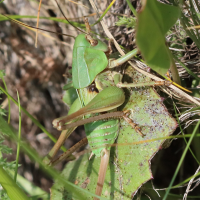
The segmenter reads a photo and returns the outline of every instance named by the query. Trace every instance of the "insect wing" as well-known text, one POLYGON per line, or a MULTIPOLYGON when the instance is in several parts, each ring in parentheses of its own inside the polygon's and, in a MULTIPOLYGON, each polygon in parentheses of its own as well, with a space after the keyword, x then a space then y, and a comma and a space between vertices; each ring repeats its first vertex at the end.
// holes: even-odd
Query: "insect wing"
POLYGON ((74 88, 79 89, 83 88, 89 85, 91 82, 87 65, 85 61, 84 56, 86 48, 87 47, 82 46, 74 48, 73 53, 72 71, 72 76, 73 84, 74 88))
POLYGON ((106 68, 108 64, 108 60, 104 52, 102 52, 102 51, 90 48, 86 48, 84 56, 85 61, 87 65, 88 73, 89 73, 90 81, 91 83, 95 78, 96 76, 106 68))
POLYGON ((98 74, 104 70, 108 64, 108 61, 106 56, 105 53, 99 50, 89 48, 80 46, 82 47, 80 47, 75 48, 73 54, 72 73, 73 86, 77 89, 84 88, 91 84, 92 82, 98 74))

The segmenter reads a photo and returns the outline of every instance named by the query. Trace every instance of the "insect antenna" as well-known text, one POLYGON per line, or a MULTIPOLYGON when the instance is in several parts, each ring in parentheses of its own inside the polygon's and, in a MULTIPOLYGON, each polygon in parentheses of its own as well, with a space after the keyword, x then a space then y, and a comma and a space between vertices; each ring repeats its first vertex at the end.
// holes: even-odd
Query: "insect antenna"
POLYGON ((43 29, 41 28, 37 28, 33 26, 28 25, 22 22, 20 22, 11 18, 4 14, 0 14, 7 18, 11 21, 20 25, 31 28, 36 29, 43 31, 44 31, 55 34, 60 35, 62 35, 74 38, 75 40, 75 37, 71 35, 61 33, 48 30, 43 29))
POLYGON ((81 32, 86 34, 86 38, 90 43, 92 46, 96 46, 98 43, 98 41, 92 38, 91 34, 90 36, 90 31, 91 31, 89 23, 86 17, 84 17, 85 24, 86 28, 86 32, 74 26, 67 18, 64 14, 64 13, 61 8, 57 1, 58 0, 55 0, 56 3, 60 11, 68 23, 76 29, 80 31, 81 31, 81 32))
POLYGON ((84 31, 78 28, 71 23, 67 18, 61 8, 57 1, 58 0, 55 0, 56 3, 60 11, 68 23, 76 29, 83 33, 87 34, 89 34, 84 31))

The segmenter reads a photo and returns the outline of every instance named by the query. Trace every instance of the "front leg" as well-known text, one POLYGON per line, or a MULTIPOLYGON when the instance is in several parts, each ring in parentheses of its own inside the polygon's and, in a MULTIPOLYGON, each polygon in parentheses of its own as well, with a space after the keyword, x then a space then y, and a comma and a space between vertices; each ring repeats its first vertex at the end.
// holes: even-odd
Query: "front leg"
POLYGON ((141 128, 135 123, 134 123, 132 119, 128 117, 130 113, 130 110, 126 111, 123 111, 124 113, 123 117, 126 122, 134 129, 135 129, 135 131, 141 135, 142 137, 146 136, 141 132, 141 128))
POLYGON ((120 88, 121 88, 125 87, 123 88, 137 87, 152 86, 162 86, 162 85, 166 86, 170 86, 172 84, 171 82, 167 80, 159 81, 151 81, 145 82, 129 83, 122 83, 122 81, 123 75, 120 73, 115 73, 114 78, 115 85, 120 88))
POLYGON ((129 52, 123 56, 117 59, 110 59, 109 62, 109 67, 107 68, 113 68, 125 63, 125 62, 129 61, 132 57, 136 56, 137 53, 138 55, 138 49, 135 49, 129 52))
POLYGON ((148 82, 132 83, 125 83, 119 82, 115 85, 118 85, 116 86, 120 88, 125 87, 138 87, 153 86, 170 86, 172 83, 170 81, 164 80, 162 81, 152 81, 148 82))

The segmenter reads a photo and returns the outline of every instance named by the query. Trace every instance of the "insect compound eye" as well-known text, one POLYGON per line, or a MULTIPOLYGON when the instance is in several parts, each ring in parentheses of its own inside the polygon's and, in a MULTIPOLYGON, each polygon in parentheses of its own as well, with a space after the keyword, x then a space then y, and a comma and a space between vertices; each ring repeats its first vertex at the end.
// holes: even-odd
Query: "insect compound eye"
POLYGON ((91 44, 92 46, 96 46, 98 44, 98 40, 93 39, 92 41, 91 39, 91 44))
POLYGON ((92 93, 94 92, 99 93, 98 89, 96 88, 95 84, 90 84, 92 85, 88 86, 88 91, 92 93))
POLYGON ((91 36, 92 35, 87 34, 86 37, 87 41, 92 45, 90 46, 96 46, 98 44, 98 40, 93 39, 91 36))

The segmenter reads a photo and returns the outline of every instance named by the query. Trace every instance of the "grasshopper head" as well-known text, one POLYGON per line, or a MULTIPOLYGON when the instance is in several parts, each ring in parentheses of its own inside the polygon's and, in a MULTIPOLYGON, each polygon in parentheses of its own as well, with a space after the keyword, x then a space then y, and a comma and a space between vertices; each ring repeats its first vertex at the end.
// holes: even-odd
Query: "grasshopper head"
POLYGON ((79 34, 76 39, 73 50, 72 74, 72 79, 74 88, 79 89, 84 88, 90 85, 94 80, 96 76, 100 73, 106 68, 108 64, 108 60, 106 54, 104 53, 108 51, 108 46, 104 43, 101 41, 97 39, 98 40, 91 39, 91 36, 82 34, 79 34), (91 43, 90 44, 91 40, 92 42, 94 46, 93 47, 91 43), (90 38, 88 42, 88 37, 90 38))

